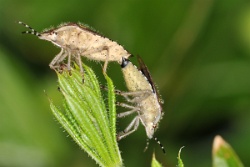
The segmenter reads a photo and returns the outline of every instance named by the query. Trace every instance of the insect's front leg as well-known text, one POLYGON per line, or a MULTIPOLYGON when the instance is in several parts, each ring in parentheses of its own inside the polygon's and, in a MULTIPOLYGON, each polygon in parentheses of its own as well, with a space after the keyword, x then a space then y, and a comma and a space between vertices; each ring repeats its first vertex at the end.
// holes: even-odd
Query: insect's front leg
POLYGON ((140 117, 138 116, 136 116, 128 126, 123 131, 118 133, 117 136, 117 140, 120 140, 125 137, 136 131, 138 128, 140 120, 140 117))
POLYGON ((61 50, 50 63, 49 66, 50 68, 55 70, 55 69, 59 67, 54 65, 58 65, 58 63, 62 61, 62 59, 63 61, 66 56, 67 56, 64 52, 64 50, 62 47, 61 50))
POLYGON ((59 64, 59 63, 64 61, 64 60, 68 55, 68 54, 65 50, 64 52, 60 58, 58 59, 57 64, 59 64))

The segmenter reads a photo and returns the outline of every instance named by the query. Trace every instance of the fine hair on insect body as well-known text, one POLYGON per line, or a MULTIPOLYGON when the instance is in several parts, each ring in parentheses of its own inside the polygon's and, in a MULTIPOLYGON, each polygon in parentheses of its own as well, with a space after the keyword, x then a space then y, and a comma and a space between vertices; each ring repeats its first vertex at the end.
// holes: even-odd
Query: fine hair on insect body
MULTIPOLYGON (((138 55, 138 60, 140 67, 139 69, 131 63, 128 59, 124 58, 121 65, 124 78, 127 87, 130 92, 125 92, 117 91, 116 93, 123 96, 130 104, 124 103, 118 103, 119 106, 129 109, 128 110, 117 115, 118 118, 125 117, 134 113, 138 113, 135 117, 127 127, 121 132, 117 133, 117 139, 120 140, 125 137, 129 135, 137 130, 140 122, 145 128, 148 139, 154 139, 161 147, 165 154, 165 150, 158 139, 154 137, 154 133, 156 129, 163 114, 162 112, 162 108, 161 104, 162 102, 159 96, 147 67, 144 63, 142 59, 138 55)), ((147 142, 145 150, 147 149, 149 143, 147 142)))
POLYGON ((132 55, 127 51, 120 45, 118 43, 107 38, 90 29, 90 28, 82 24, 70 23, 63 24, 55 28, 43 31, 44 32, 39 32, 34 29, 28 25, 20 21, 17 22, 30 30, 21 32, 27 34, 31 34, 36 36, 40 39, 52 42, 52 43, 61 48, 61 50, 54 58, 49 65, 51 69, 56 69, 60 68, 60 63, 64 61, 64 59, 68 58, 67 67, 69 71, 71 67, 71 60, 73 57, 78 65, 79 65, 81 73, 83 74, 83 70, 82 66, 81 55, 91 60, 104 61, 103 72, 106 73, 108 62, 113 61, 118 62, 120 65, 122 62, 122 57, 128 58, 132 55))

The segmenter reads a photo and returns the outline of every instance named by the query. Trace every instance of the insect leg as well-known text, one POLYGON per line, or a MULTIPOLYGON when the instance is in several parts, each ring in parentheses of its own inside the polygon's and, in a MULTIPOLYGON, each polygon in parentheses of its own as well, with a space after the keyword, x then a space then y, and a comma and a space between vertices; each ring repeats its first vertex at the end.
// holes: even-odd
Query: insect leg
POLYGON ((63 52, 65 53, 59 58, 57 62, 58 64, 64 60, 68 55, 67 52, 63 52))
POLYGON ((60 61, 63 56, 65 58, 66 57, 64 53, 63 55, 64 49, 62 48, 60 52, 61 53, 58 53, 55 57, 50 63, 49 65, 51 69, 55 69, 56 68, 55 63, 56 65, 59 61, 59 59, 60 61))
POLYGON ((68 57, 68 59, 67 68, 69 72, 71 69, 71 54, 69 52, 68 57))
POLYGON ((94 59, 99 60, 101 58, 96 59, 98 58, 93 58, 94 57, 93 54, 100 53, 102 51, 106 50, 107 52, 107 54, 105 62, 103 68, 103 73, 106 73, 106 71, 109 59, 109 50, 108 46, 104 45, 106 46, 97 47, 99 48, 90 49, 81 53, 81 55, 85 55, 83 56, 89 55, 90 58, 91 56, 93 60, 94 59))
POLYGON ((117 114, 117 117, 120 118, 125 117, 132 114, 136 112, 136 110, 131 110, 129 111, 128 111, 117 114))
POLYGON ((120 131, 117 135, 117 140, 120 140, 125 137, 129 135, 138 129, 140 118, 139 116, 136 116, 132 121, 127 127, 126 129, 121 132, 120 131))
POLYGON ((106 45, 103 49, 107 50, 107 54, 106 59, 104 63, 103 69, 103 73, 106 73, 106 71, 109 59, 109 49, 106 45))
MULTIPOLYGON (((132 103, 137 103, 135 102, 140 101, 146 98, 150 95, 150 91, 147 90, 143 91, 128 92, 124 92, 119 90, 115 90, 115 94, 122 96, 129 102, 132 103), (132 98, 127 97, 129 96, 135 96, 135 97, 131 99, 132 98), (142 97, 138 96, 140 95, 145 95, 142 97)), ((100 85, 100 89, 101 88, 107 91, 109 89, 104 85, 100 85)))
POLYGON ((119 106, 130 109, 135 110, 140 110, 140 108, 135 107, 131 105, 124 103, 117 102, 116 104, 119 106))
POLYGON ((134 91, 132 92, 124 92, 117 90, 116 89, 115 93, 124 97, 128 102, 132 103, 136 103, 140 102, 145 99, 149 96, 151 95, 151 91, 149 90, 134 91), (132 96, 135 97, 131 99, 127 96, 132 96))
POLYGON ((79 53, 77 56, 80 69, 80 72, 82 76, 82 82, 84 82, 84 71, 82 65, 81 56, 79 53))
POLYGON ((117 115, 118 118, 120 118, 133 114, 135 112, 140 110, 141 109, 136 107, 123 103, 117 103, 117 105, 118 105, 125 108, 132 109, 130 110, 125 112, 119 113, 117 115))
POLYGON ((116 89, 117 94, 118 94, 122 96, 129 96, 127 95, 132 96, 138 96, 143 95, 148 96, 152 93, 151 92, 150 90, 144 90, 134 91, 128 92, 124 92, 117 90, 116 89))

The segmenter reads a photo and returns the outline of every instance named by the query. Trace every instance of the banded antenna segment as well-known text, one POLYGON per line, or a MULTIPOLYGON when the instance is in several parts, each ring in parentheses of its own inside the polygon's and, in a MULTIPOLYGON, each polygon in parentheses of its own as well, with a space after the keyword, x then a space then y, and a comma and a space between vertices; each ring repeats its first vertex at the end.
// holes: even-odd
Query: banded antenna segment
MULTIPOLYGON (((152 138, 157 142, 157 145, 158 143, 161 148, 164 154, 166 153, 164 146, 163 146, 159 140, 155 137, 152 138)), ((147 138, 147 142, 145 147, 144 152, 148 149, 149 143, 149 138, 147 138)))
POLYGON ((41 34, 34 29, 28 25, 20 21, 17 22, 17 23, 22 25, 27 28, 31 30, 29 32, 28 30, 26 31, 21 32, 24 34, 31 34, 39 37, 40 35, 41 34))

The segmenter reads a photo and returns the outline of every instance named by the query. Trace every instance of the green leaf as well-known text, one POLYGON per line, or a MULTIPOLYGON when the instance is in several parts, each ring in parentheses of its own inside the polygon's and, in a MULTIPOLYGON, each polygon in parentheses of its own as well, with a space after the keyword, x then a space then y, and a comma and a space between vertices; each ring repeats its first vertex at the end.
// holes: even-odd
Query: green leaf
POLYGON ((181 151, 183 147, 184 149, 184 146, 180 148, 177 159, 178 159, 178 167, 184 167, 184 164, 180 157, 181 151))
POLYGON ((243 165, 234 151, 229 144, 225 142, 221 136, 216 136, 214 139, 212 155, 213 157, 213 167, 243 167, 243 165))
POLYGON ((152 167, 162 167, 162 165, 157 161, 155 157, 155 153, 153 153, 152 161, 151 166, 152 167))
POLYGON ((62 107, 64 109, 60 109, 54 105, 50 99, 50 104, 53 114, 78 145, 85 151, 101 166, 117 167, 122 166, 122 161, 116 138, 116 112, 115 101, 114 86, 111 79, 106 74, 105 77, 107 81, 108 93, 108 110, 106 109, 106 105, 100 89, 98 80, 93 71, 87 66, 83 65, 85 71, 84 74, 84 83, 82 83, 82 77, 77 66, 75 70, 72 67, 71 75, 67 72, 57 73, 60 90, 63 96, 62 107))
POLYGON ((116 141, 116 107, 115 103, 116 101, 114 89, 115 89, 111 79, 105 74, 104 75, 106 80, 108 85, 107 85, 109 89, 108 90, 108 101, 109 111, 108 111, 110 126, 111 126, 110 130, 111 128, 111 134, 113 134, 113 136, 112 136, 114 141, 116 141))

